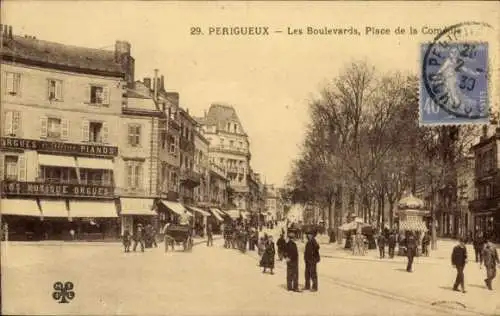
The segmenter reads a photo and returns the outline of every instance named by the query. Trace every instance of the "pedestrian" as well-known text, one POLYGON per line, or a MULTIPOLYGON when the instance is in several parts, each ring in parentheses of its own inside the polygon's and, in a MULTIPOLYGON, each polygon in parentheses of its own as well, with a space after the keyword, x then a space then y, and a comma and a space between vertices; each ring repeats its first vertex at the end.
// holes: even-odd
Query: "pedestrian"
POLYGON ((275 259, 275 254, 276 254, 274 242, 272 236, 269 236, 266 242, 265 243, 265 250, 263 255, 262 256, 260 264, 263 268, 263 272, 264 274, 269 267, 270 270, 270 274, 274 274, 273 269, 274 269, 275 259))
POLYGON ((478 262, 482 261, 481 258, 481 254, 484 247, 484 239, 481 233, 477 232, 473 240, 473 244, 475 255, 475 261, 478 262))
POLYGON ((125 229, 123 235, 122 240, 124 248, 124 252, 130 252, 131 240, 131 238, 130 233, 128 229, 125 229))
POLYGON ((391 259, 394 258, 394 255, 396 243, 396 234, 393 230, 389 235, 388 240, 388 248, 389 256, 391 259))
POLYGON ((298 251, 296 243, 294 241, 295 237, 295 233, 288 233, 288 240, 286 245, 285 256, 287 264, 287 290, 290 291, 300 292, 298 285, 298 251))
POLYGON ((461 238, 458 245, 454 247, 451 258, 452 264, 456 268, 457 274, 455 282, 453 288, 454 291, 459 291, 458 286, 460 285, 463 293, 466 293, 464 285, 464 269, 467 262, 467 252, 464 238, 461 238))
POLYGON ((429 251, 430 237, 428 232, 426 232, 422 240, 422 254, 426 256, 429 256, 429 251))
POLYGON ((489 241, 491 240, 486 239, 484 248, 481 255, 481 263, 479 264, 484 264, 486 271, 486 278, 484 281, 488 289, 492 291, 492 282, 496 275, 496 265, 500 263, 497 250, 494 245, 489 241))
POLYGON ((152 247, 153 245, 156 249, 158 247, 156 239, 157 237, 157 232, 155 228, 151 225, 151 231, 152 247))
POLYGON ((212 225, 210 222, 207 226, 207 247, 209 246, 213 246, 213 236, 212 225))
POLYGON ((144 230, 142 226, 142 224, 138 224, 134 238, 134 243, 133 250, 135 253, 138 244, 140 244, 141 248, 141 252, 144 252, 144 230))
POLYGON ((310 290, 314 292, 318 290, 318 284, 317 265, 320 261, 320 256, 319 251, 320 247, 315 238, 316 233, 310 231, 306 233, 307 241, 305 248, 304 254, 305 268, 305 290, 310 290), (312 279, 312 290, 310 284, 312 279))
POLYGON ((285 242, 284 234, 281 234, 277 242, 278 253, 278 257, 281 262, 283 259, 285 249, 286 245, 286 240, 285 242))
POLYGON ((379 248, 380 258, 385 258, 385 249, 386 239, 384 235, 385 234, 380 233, 377 239, 377 243, 379 248))
POLYGON ((168 234, 168 227, 169 227, 171 223, 169 222, 167 222, 161 231, 162 235, 163 233, 164 242, 165 252, 168 252, 168 247, 171 243, 172 250, 173 252, 174 248, 174 243, 172 239, 168 234))
POLYGON ((412 231, 410 231, 405 239, 407 251, 407 256, 408 260, 407 265, 407 272, 412 272, 413 270, 413 264, 414 258, 416 254, 417 248, 417 242, 415 237, 412 231))

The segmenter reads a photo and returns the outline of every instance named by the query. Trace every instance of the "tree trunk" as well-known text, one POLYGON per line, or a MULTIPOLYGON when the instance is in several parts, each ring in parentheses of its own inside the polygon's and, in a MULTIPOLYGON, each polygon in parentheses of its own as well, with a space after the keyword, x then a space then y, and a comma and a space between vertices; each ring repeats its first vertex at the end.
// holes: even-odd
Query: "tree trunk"
POLYGON ((381 218, 382 228, 384 228, 385 222, 385 200, 383 195, 381 198, 381 218))
MULTIPOLYGON (((337 196, 340 203, 340 208, 339 219, 337 224, 337 228, 342 224, 343 217, 345 213, 345 207, 347 203, 345 203, 344 196, 344 189, 343 185, 340 185, 337 196)), ((342 242, 343 232, 338 228, 337 243, 340 245, 342 242)))
POLYGON ((389 224, 392 231, 394 224, 394 201, 390 200, 389 201, 389 224))

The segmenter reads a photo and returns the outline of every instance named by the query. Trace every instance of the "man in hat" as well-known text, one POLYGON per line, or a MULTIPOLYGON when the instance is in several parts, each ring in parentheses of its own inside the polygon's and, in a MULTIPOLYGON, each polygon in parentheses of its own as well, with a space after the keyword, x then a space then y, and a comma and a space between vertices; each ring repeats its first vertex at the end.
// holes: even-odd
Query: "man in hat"
POLYGON ((382 231, 378 236, 377 240, 378 248, 379 246, 380 259, 385 258, 385 251, 386 239, 382 231))
POLYGON ((417 242, 414 233, 411 231, 409 231, 407 236, 406 239, 407 256, 408 260, 407 265, 407 272, 412 272, 413 270, 413 263, 417 250, 417 242))
POLYGON ((135 253, 137 246, 139 242, 141 246, 141 251, 144 252, 144 230, 142 224, 139 223, 137 226, 136 232, 134 238, 134 243, 133 250, 135 253))
POLYGON ((480 265, 484 264, 485 268, 486 268, 487 278, 484 280, 486 285, 489 290, 492 290, 492 282, 496 275, 496 266, 499 262, 498 252, 493 244, 486 237, 484 247, 480 257, 481 259, 480 265))
POLYGON ((298 251, 296 243, 294 241, 295 237, 296 237, 294 233, 289 233, 287 242, 285 250, 285 256, 287 264, 287 287, 288 291, 292 291, 299 292, 298 283, 298 251))
POLYGON ((318 290, 318 286, 317 265, 320 261, 320 256, 319 251, 320 247, 315 239, 316 232, 311 231, 306 231, 307 242, 305 248, 304 254, 305 268, 305 289, 310 290, 314 292, 318 290), (312 290, 310 287, 310 282, 312 279, 312 290))
POLYGON ((459 244, 454 247, 451 258, 452 264, 457 269, 457 274, 455 282, 453 288, 454 291, 459 291, 458 286, 460 285, 463 293, 465 293, 464 282, 464 269, 467 262, 467 251, 465 246, 465 242, 464 238, 461 238, 459 244))

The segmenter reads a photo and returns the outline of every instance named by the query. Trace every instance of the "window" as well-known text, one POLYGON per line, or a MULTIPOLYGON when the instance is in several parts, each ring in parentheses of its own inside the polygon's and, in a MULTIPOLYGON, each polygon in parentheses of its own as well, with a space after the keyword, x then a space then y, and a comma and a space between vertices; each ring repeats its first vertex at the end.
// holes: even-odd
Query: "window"
POLYGON ((7 111, 6 113, 5 111, 4 126, 4 135, 7 136, 20 136, 21 128, 21 112, 17 111, 7 111))
POLYGON ((243 144, 244 143, 240 141, 239 143, 239 147, 242 149, 244 149, 243 144))
POLYGON ((170 135, 168 137, 169 148, 169 152, 173 154, 176 153, 176 141, 175 137, 174 137, 170 135))
POLYGON ((16 96, 20 95, 20 92, 21 74, 17 73, 7 72, 5 75, 5 85, 6 83, 5 89, 5 93, 11 95, 16 96))
POLYGON ((230 147, 232 148, 234 145, 234 141, 232 140, 230 140, 230 147))
POLYGON ((141 130, 141 126, 137 124, 129 124, 128 129, 128 139, 129 145, 133 147, 137 147, 140 146, 141 130))
POLYGON ((126 163, 127 187, 129 189, 135 190, 143 188, 142 187, 142 171, 143 163, 139 161, 127 161, 126 163))
POLYGON ((89 89, 89 94, 90 100, 89 100, 91 104, 99 104, 104 105, 109 104, 109 95, 108 88, 103 86, 93 85, 91 85, 89 89))
POLYGON ((4 168, 5 172, 5 180, 10 180, 17 181, 18 179, 18 157, 16 156, 5 156, 5 164, 4 168))
POLYGON ((48 82, 48 99, 52 101, 53 100, 58 101, 62 100, 62 82, 61 80, 49 79, 48 82))
POLYGON ((47 136, 51 138, 61 138, 61 119, 57 118, 48 118, 47 122, 47 136))
POLYGON ((230 132, 231 127, 231 123, 228 122, 227 125, 227 131, 230 132))
POLYGON ((167 132, 163 130, 163 131, 160 132, 160 136, 161 138, 160 143, 161 141, 161 147, 162 149, 166 149, 168 147, 167 140, 167 132))
POLYGON ((102 142, 102 126, 103 124, 99 122, 90 122, 89 125, 89 142, 94 142, 98 143, 102 142))
POLYGON ((238 126, 235 122, 234 125, 234 133, 238 133, 238 126))

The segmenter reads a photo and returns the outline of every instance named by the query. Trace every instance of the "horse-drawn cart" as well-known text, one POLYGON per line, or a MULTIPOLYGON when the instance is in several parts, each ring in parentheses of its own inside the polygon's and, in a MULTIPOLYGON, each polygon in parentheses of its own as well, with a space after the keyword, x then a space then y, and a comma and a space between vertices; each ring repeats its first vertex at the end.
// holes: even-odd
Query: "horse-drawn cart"
POLYGON ((165 251, 167 251, 169 244, 172 248, 173 251, 175 243, 178 245, 182 243, 184 251, 191 250, 193 246, 192 231, 192 227, 188 225, 177 225, 171 224, 166 227, 164 231, 165 237, 165 251))

